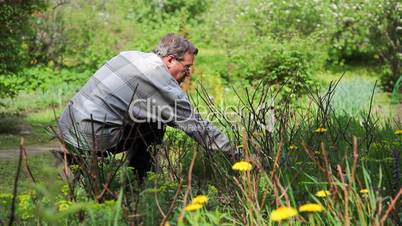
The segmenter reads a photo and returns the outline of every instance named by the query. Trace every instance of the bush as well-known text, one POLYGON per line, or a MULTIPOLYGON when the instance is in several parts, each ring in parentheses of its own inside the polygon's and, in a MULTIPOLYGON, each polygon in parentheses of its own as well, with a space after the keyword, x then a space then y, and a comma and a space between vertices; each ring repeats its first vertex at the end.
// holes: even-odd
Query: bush
POLYGON ((229 55, 232 65, 230 65, 225 78, 232 79, 245 79, 250 82, 258 80, 262 80, 266 84, 271 85, 275 85, 276 89, 281 89, 286 94, 290 94, 294 97, 304 94, 315 85, 314 80, 311 73, 319 68, 320 63, 314 62, 314 59, 318 59, 316 55, 321 53, 308 48, 308 43, 297 39, 287 42, 280 42, 276 40, 268 38, 269 39, 261 39, 247 46, 242 46, 233 50, 229 55))
POLYGON ((63 69, 60 71, 54 71, 53 69, 46 67, 35 67, 31 68, 26 68, 17 74, 13 75, 5 76, 0 76, 0 87, 2 88, 2 92, 0 93, 0 97, 15 97, 19 92, 24 91, 28 92, 33 91, 39 90, 44 92, 62 84, 68 83, 70 87, 74 86, 78 87, 84 83, 93 72, 86 71, 82 72, 79 72, 71 70, 63 69))

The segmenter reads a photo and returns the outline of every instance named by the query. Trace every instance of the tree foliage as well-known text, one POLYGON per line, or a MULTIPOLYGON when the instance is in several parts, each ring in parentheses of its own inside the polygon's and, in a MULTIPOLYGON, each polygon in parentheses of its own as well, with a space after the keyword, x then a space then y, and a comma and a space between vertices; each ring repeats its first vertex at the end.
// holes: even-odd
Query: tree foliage
MULTIPOLYGON (((373 47, 375 47, 381 58, 386 63, 382 76, 382 84, 385 90, 390 91, 394 88, 396 82, 402 75, 402 2, 395 0, 385 0, 376 6, 378 7, 373 7, 372 12, 373 12, 372 16, 369 20, 369 30, 370 28, 369 38, 373 47)), ((400 90, 402 93, 402 86, 400 90)))
POLYGON ((0 74, 15 73, 29 63, 29 58, 27 55, 28 46, 27 45, 28 40, 32 37, 35 31, 31 28, 31 23, 35 13, 38 13, 45 8, 45 1, 41 0, 8 0, 4 1, 0 1, 0 35, 1 39, 0 44, 0 74))
MULTIPOLYGON (((0 3, 1 21, 1 35, 0 74, 14 73, 18 77, 15 73, 27 66, 49 67, 57 71, 64 69, 76 71, 80 74, 91 74, 109 58, 121 51, 128 50, 150 51, 162 35, 172 31, 184 35, 193 41, 199 47, 218 50, 223 52, 218 62, 214 62, 215 69, 213 73, 221 75, 228 80, 232 79, 265 80, 273 83, 292 82, 308 85, 314 80, 314 72, 330 64, 348 64, 352 63, 384 65, 383 87, 389 91, 401 73, 401 20, 402 16, 401 3, 396 0, 307 0, 303 1, 261 0, 238 1, 224 0, 217 1, 205 0, 151 0, 115 0, 107 1, 87 0, 51 1, 31 0, 29 1, 4 1, 0 3), (294 80, 288 78, 296 76, 294 80)), ((0 79, 0 86, 6 84, 10 87, 14 83, 11 75, 0 79)))
POLYGON ((34 15, 45 9, 46 5, 44 0, 7 0, 5 1, 0 1, 0 62, 0 96, 10 96, 14 95, 18 92, 16 88, 15 80, 18 79, 17 73, 30 64, 29 47, 29 40, 34 36, 35 31, 31 26, 34 15))

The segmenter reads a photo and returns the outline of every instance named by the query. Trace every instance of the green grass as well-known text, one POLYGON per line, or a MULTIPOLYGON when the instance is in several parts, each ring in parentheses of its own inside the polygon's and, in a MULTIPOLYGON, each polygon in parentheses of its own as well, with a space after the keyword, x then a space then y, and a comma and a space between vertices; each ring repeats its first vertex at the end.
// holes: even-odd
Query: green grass
POLYGON ((379 75, 380 77, 381 70, 380 66, 372 65, 328 65, 327 68, 322 71, 317 73, 317 79, 327 85, 330 81, 339 79, 339 78, 344 72, 344 75, 343 80, 347 80, 351 79, 355 77, 363 77, 368 80, 372 81, 379 80, 379 75))
POLYGON ((62 109, 67 101, 69 100, 79 87, 66 84, 62 86, 49 88, 49 90, 43 91, 38 90, 31 92, 22 92, 14 98, 6 98, 0 99, 0 112, 3 113, 16 114, 16 113, 20 114, 22 113, 28 114, 33 111, 37 111, 42 109, 46 109, 51 106, 57 109, 62 109))
MULTIPOLYGON (((9 122, 0 125, 2 133, 0 133, 0 149, 4 149, 15 148, 19 146, 20 142, 21 135, 16 132, 16 126, 21 123, 28 124, 32 126, 32 133, 24 136, 25 138, 25 145, 28 145, 44 143, 48 143, 52 136, 47 129, 48 126, 55 125, 55 120, 54 113, 52 109, 46 109, 35 112, 31 112, 26 116, 7 116, 1 120, 9 122), (8 134, 7 131, 11 131, 8 134)), ((60 113, 60 110, 56 110, 56 115, 60 113)))
POLYGON ((20 136, 16 128, 20 124, 28 124, 32 126, 32 133, 25 136, 25 145, 48 143, 51 136, 46 128, 51 125, 55 125, 55 118, 57 118, 67 102, 75 92, 77 88, 72 86, 66 85, 65 87, 61 86, 52 88, 46 91, 37 91, 29 93, 23 92, 14 98, 8 98, 0 99, 0 102, 4 105, 0 105, 0 149, 6 149, 19 147, 20 141, 20 136))
POLYGON ((368 111, 370 102, 370 99, 376 80, 377 82, 375 94, 373 99, 372 112, 384 119, 392 118, 396 115, 395 106, 390 105, 390 93, 383 92, 379 83, 380 68, 379 66, 359 65, 345 65, 341 66, 330 66, 326 69, 317 73, 316 78, 320 83, 322 87, 327 87, 332 82, 336 81, 344 74, 335 92, 333 104, 334 108, 339 112, 345 112, 351 115, 358 115, 360 111, 368 111))
MULTIPOLYGON (((12 193, 18 162, 18 158, 9 158, 5 159, 0 159, 0 193, 12 193)), ((46 181, 47 175, 49 174, 49 170, 56 169, 52 166, 53 158, 50 153, 48 154, 40 154, 33 156, 28 156, 28 164, 36 181, 46 181)), ((27 192, 32 190, 33 183, 31 179, 26 172, 22 166, 18 187, 18 192, 19 194, 27 192)))

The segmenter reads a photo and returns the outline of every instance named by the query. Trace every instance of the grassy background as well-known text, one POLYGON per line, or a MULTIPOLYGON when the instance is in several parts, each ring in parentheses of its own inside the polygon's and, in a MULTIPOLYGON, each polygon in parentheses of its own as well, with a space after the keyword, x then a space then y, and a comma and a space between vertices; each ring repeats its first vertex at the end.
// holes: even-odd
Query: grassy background
MULTIPOLYGON (((53 156, 49 153, 47 154, 41 154, 32 156, 28 156, 28 165, 31 170, 35 180, 39 182, 42 181, 46 181, 48 177, 48 174, 52 172, 55 173, 55 169, 52 164, 53 164, 53 156)), ((1 176, 0 185, 0 193, 12 193, 14 184, 14 180, 16 175, 16 171, 18 163, 18 158, 6 158, 4 159, 0 159, 0 178, 1 176)), ((20 178, 18 186, 18 193, 25 193, 33 190, 34 184, 32 180, 24 169, 24 166, 21 170, 20 178)))

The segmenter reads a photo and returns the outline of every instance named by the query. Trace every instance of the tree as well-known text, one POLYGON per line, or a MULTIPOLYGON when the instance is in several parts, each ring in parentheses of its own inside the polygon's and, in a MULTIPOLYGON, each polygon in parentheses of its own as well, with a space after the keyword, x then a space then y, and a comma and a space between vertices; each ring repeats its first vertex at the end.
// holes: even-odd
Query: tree
POLYGON ((28 58, 26 53, 27 51, 27 47, 26 43, 30 36, 32 36, 34 32, 31 26, 31 21, 35 13, 37 13, 45 8, 45 1, 41 0, 6 0, 4 1, 0 1, 0 50, 1 48, 0 57, 0 74, 15 73, 27 63, 28 58))
MULTIPOLYGON (((402 3, 398 0, 385 0, 373 8, 374 15, 371 17, 369 26, 370 30, 370 40, 387 66, 383 73, 382 82, 383 88, 387 91, 392 91, 393 88, 396 82, 402 74, 402 3)), ((399 91, 402 92, 402 86, 399 91)))
POLYGON ((46 2, 43 0, 4 0, 0 2, 0 81, 0 96, 8 95, 12 95, 14 92, 10 83, 6 80, 6 76, 14 75, 20 71, 25 66, 29 63, 28 48, 28 41, 34 34, 34 32, 30 25, 35 14, 46 8, 46 2))

